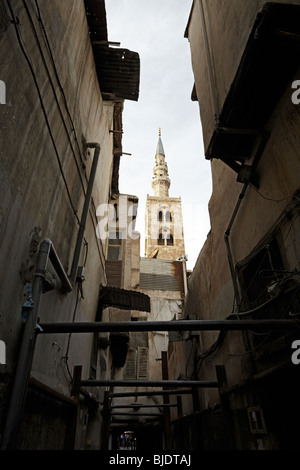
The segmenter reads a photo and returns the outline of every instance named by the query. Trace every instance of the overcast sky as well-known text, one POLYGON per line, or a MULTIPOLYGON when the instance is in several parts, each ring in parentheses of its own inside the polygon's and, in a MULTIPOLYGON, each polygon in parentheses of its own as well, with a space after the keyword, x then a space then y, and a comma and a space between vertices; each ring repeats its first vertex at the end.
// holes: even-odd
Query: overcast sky
POLYGON ((154 195, 151 185, 157 142, 160 129, 171 181, 169 196, 182 198, 185 244, 185 250, 188 257, 187 269, 192 269, 209 230, 208 203, 211 193, 211 182, 210 163, 205 159, 204 154, 199 107, 197 102, 191 102, 191 94, 194 82, 192 70, 189 43, 184 34, 193 0, 106 0, 108 35, 109 41, 120 42, 122 47, 139 53, 141 62, 140 93, 138 102, 126 100, 123 115, 123 151, 133 155, 121 157, 119 189, 121 193, 136 195, 139 199, 137 229, 141 234, 141 256, 144 256, 145 208, 147 194, 154 195))

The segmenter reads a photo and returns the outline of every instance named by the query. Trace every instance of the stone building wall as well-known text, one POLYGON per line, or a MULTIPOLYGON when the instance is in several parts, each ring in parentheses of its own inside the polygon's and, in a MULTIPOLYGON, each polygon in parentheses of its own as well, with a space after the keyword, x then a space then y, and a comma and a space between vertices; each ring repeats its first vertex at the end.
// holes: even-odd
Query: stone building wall
MULTIPOLYGON (((0 365, 0 435, 3 431, 23 329, 26 301, 30 303, 30 296, 35 274, 37 255, 41 240, 50 238, 67 276, 69 277, 95 150, 84 145, 91 142, 100 144, 100 156, 78 265, 85 268, 82 284, 74 281, 72 292, 64 294, 55 289, 42 295, 38 322, 94 321, 98 305, 99 287, 106 284, 105 263, 105 247, 96 232, 97 220, 96 210, 99 205, 108 203, 110 198, 114 160, 114 135, 110 132, 116 124, 115 119, 115 101, 104 101, 101 91, 88 26, 85 2, 68 0, 62 1, 40 2, 28 1, 25 9, 22 1, 0 2, 1 24, 0 36, 1 64, 0 77, 6 84, 6 105, 0 106, 0 200, 0 257, 3 268, 0 274, 1 295, 0 306, 0 339, 6 343, 6 365, 0 365), (4 20, 14 15, 14 22, 4 20)), ((25 409, 18 444, 23 449, 68 447, 81 449, 87 446, 100 448, 101 417, 97 403, 97 391, 95 402, 82 400, 78 412, 77 437, 72 440, 76 410, 68 401, 71 393, 73 366, 82 364, 82 377, 88 378, 90 374, 93 334, 53 335, 37 337, 34 357, 30 375, 44 390, 38 389, 39 401, 30 394, 25 409), (58 443, 54 433, 47 441, 47 429, 55 430, 66 428, 58 443), (34 421, 41 434, 38 444, 31 431, 34 421), (86 432, 90 425, 87 420, 88 415, 95 420, 89 430, 89 443, 85 442, 86 432), (63 409, 64 396, 68 411, 64 414, 63 409), (42 393, 48 394, 52 395, 48 402, 42 393), (44 408, 45 416, 39 415, 44 408), (52 406, 58 411, 56 417, 52 406)), ((108 373, 103 356, 96 373, 107 379, 108 373)), ((106 29, 106 17, 99 19, 106 29)), ((99 2, 99 9, 105 2, 99 2)))
MULTIPOLYGON (((188 291, 184 312, 186 318, 194 314, 198 319, 217 320, 231 318, 289 318, 298 311, 299 299, 299 179, 300 163, 297 149, 299 145, 299 107, 292 102, 292 83, 288 83, 265 124, 268 138, 255 168, 260 187, 239 182, 235 171, 222 160, 222 147, 217 158, 210 160, 213 185, 209 206, 211 229, 200 252, 194 269, 188 280, 188 291), (276 267, 283 270, 278 299, 274 298, 273 283, 276 279, 276 267)), ((286 393, 276 388, 276 383, 295 384, 296 371, 291 362, 291 346, 293 339, 299 336, 299 331, 268 332, 260 335, 255 331, 239 332, 228 331, 224 336, 212 331, 201 332, 195 338, 194 365, 188 373, 202 380, 217 380, 217 366, 222 365, 226 373, 228 394, 223 399, 218 389, 198 389, 200 404, 198 411, 203 414, 203 421, 222 406, 228 414, 223 416, 230 440, 221 446, 240 449, 270 449, 293 448, 295 441, 293 437, 299 415, 299 408, 295 400, 291 406, 287 406, 288 399, 286 393), (252 409, 257 409, 266 424, 258 433, 250 427, 252 409), (272 417, 278 411, 278 420, 276 424, 272 417), (277 402, 271 399, 274 394, 277 402), (281 431, 286 428, 286 435, 281 431)), ((214 72, 213 86, 221 112, 243 55, 252 26, 264 4, 260 1, 228 2, 203 1, 210 53, 214 72)), ((190 44, 196 91, 202 123, 205 152, 207 152, 216 125, 210 90, 202 25, 200 19, 200 2, 194 1, 187 32, 190 44)), ((170 367, 184 371, 190 354, 190 344, 182 343, 170 359, 170 367)), ((221 445, 213 429, 208 427, 205 436, 199 438, 199 446, 207 446, 209 438, 216 448, 221 445)), ((292 80, 299 78, 299 70, 295 61, 297 71, 292 80)), ((185 409, 192 414, 191 407, 188 402, 185 409)), ((281 4, 299 5, 296 1, 281 4)))
POLYGON ((145 256, 150 256, 158 248, 157 256, 156 257, 160 259, 171 259, 175 260, 185 255, 183 223, 181 198, 168 197, 162 198, 148 195, 146 203, 145 236, 145 256), (167 237, 164 241, 164 244, 158 246, 158 236, 165 228, 167 231, 167 237), (171 215, 170 221, 166 220, 166 215, 168 211, 171 215), (163 213, 161 222, 158 216, 159 212, 163 213), (171 243, 168 243, 171 241, 169 235, 173 237, 171 243))

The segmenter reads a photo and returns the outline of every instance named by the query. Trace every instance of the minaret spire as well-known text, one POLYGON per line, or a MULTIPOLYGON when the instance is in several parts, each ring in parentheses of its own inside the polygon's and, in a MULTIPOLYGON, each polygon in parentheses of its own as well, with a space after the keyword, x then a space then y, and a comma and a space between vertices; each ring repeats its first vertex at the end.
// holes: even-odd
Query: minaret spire
POLYGON ((168 169, 167 165, 165 161, 165 155, 163 146, 161 138, 161 128, 159 128, 159 135, 156 152, 155 159, 154 175, 152 181, 152 187, 154 190, 154 196, 161 197, 169 197, 169 193, 170 181, 168 173, 168 169))
POLYGON ((147 195, 145 219, 145 256, 149 258, 154 258, 168 260, 177 260, 185 255, 182 213, 181 198, 171 197, 169 195, 170 181, 168 173, 168 167, 165 160, 165 153, 162 142, 161 135, 161 128, 159 128, 157 145, 155 159, 154 175, 152 179, 153 196, 147 195))

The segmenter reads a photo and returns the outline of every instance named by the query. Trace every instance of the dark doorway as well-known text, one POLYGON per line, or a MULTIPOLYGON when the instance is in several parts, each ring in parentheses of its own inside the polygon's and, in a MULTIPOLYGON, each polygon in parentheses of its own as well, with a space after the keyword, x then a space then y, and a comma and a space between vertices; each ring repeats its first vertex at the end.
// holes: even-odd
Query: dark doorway
POLYGON ((147 425, 143 426, 139 425, 131 425, 129 426, 119 427, 112 429, 112 450, 134 450, 138 452, 149 451, 163 451, 163 432, 161 426, 151 426, 147 425))

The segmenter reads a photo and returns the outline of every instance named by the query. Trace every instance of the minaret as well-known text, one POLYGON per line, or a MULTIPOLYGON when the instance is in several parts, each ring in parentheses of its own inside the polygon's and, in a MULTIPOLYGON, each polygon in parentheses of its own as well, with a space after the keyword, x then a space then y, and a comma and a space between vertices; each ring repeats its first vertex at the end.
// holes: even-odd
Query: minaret
POLYGON ((174 198, 169 196, 169 190, 171 182, 169 177, 167 164, 165 160, 165 154, 161 136, 161 131, 159 128, 159 135, 155 157, 155 165, 153 170, 152 187, 154 191, 154 196, 147 195, 145 223, 145 256, 171 260, 176 260, 180 257, 185 256, 185 251, 183 229, 181 198, 174 198))
POLYGON ((170 181, 168 173, 168 169, 167 165, 165 161, 165 155, 163 146, 161 138, 161 129, 159 129, 159 137, 156 151, 155 160, 154 175, 152 181, 152 187, 154 190, 154 196, 161 197, 169 197, 169 193, 170 181))

